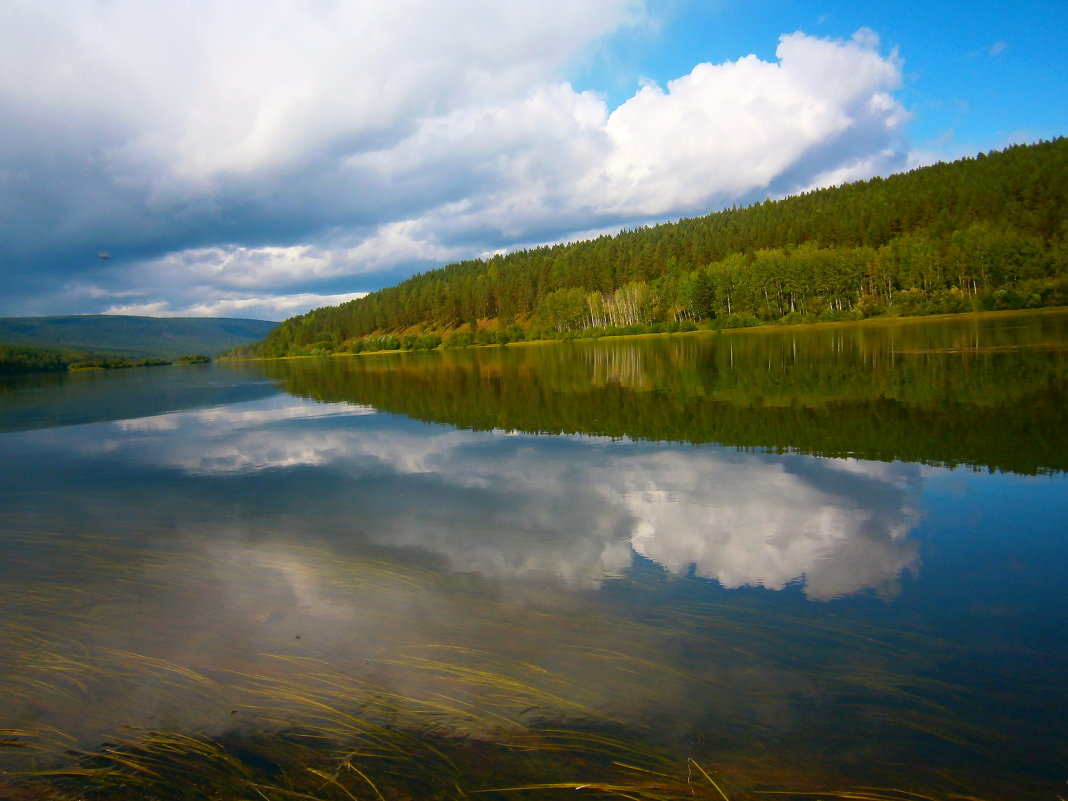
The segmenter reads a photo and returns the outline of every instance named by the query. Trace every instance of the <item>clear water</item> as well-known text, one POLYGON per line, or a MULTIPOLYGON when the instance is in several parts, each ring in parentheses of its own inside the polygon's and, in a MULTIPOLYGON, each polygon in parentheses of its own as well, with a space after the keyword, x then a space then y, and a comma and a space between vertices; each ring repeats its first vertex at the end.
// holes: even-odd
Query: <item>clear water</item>
POLYGON ((875 786, 947 796, 1053 799, 1068 790, 1068 649, 1066 427, 1068 315, 1055 313, 873 326, 746 332, 322 360, 182 367, 25 379, 0 388, 0 727, 19 748, 0 749, 10 774, 72 762, 70 753, 164 729, 209 738, 318 728, 322 749, 344 719, 389 717, 389 726, 472 742, 509 743, 555 731, 554 749, 589 753, 591 731, 637 753, 663 753, 685 779, 689 758, 715 772, 735 799, 764 789, 800 793, 875 786))

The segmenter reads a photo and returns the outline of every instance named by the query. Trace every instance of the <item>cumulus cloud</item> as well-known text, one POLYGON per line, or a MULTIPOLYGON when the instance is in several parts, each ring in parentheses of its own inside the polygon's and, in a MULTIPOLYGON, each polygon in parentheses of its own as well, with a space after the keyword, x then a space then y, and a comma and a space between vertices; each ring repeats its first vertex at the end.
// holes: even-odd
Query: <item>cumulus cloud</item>
POLYGON ((757 190, 793 191, 821 179, 817 164, 831 156, 839 178, 886 170, 894 164, 894 151, 886 152, 896 141, 906 114, 890 93, 901 83, 897 56, 884 57, 877 52, 878 40, 870 31, 861 31, 849 42, 830 41, 795 33, 781 37, 776 62, 765 62, 752 55, 727 64, 698 64, 690 74, 669 83, 666 92, 653 84, 644 87, 609 117, 605 129, 613 145, 601 172, 590 186, 590 201, 621 210, 640 209, 651 216, 745 198, 757 190), (791 184, 782 182, 801 166, 809 168, 791 184))
POLYGON ((558 229, 566 216, 575 231, 614 220, 645 219, 701 210, 770 193, 782 193, 887 171, 901 164, 900 137, 908 115, 891 94, 901 81, 898 56, 882 57, 873 33, 864 30, 848 42, 819 39, 798 33, 782 37, 775 63, 749 56, 724 65, 699 64, 690 74, 669 83, 666 91, 650 83, 611 113, 599 97, 561 84, 540 88, 508 105, 470 107, 422 122, 418 130, 389 150, 350 158, 349 167, 403 186, 423 175, 441 175, 460 166, 477 169, 478 182, 460 201, 432 208, 420 219, 423 227, 454 239, 491 229, 525 241, 533 231, 558 229))
POLYGON ((793 33, 782 36, 774 61, 747 56, 720 64, 704 63, 663 87, 648 84, 615 110, 593 92, 578 92, 565 80, 568 66, 621 27, 650 24, 638 0, 547 0, 548 5, 468 0, 443 6, 408 0, 388 4, 196 3, 178 7, 124 0, 103 4, 80 0, 55 7, 18 0, 5 6, 0 35, 0 202, 11 211, 0 222, 12 290, 1 313, 18 313, 21 308, 166 314, 258 314, 303 311, 326 297, 351 297, 420 269, 525 244, 567 239, 585 232, 710 210, 722 205, 885 172, 904 165, 902 136, 906 113, 893 95, 901 80, 900 61, 865 30, 846 42, 793 33), (138 303, 107 304, 106 294, 137 293, 138 303), (106 265, 95 258, 100 249, 113 254, 106 265))
POLYGON ((223 298, 184 305, 174 304, 170 301, 159 301, 143 303, 118 304, 109 306, 102 312, 108 314, 165 317, 221 317, 259 319, 279 321, 315 308, 338 305, 368 294, 363 292, 331 294, 299 293, 278 296, 223 298))

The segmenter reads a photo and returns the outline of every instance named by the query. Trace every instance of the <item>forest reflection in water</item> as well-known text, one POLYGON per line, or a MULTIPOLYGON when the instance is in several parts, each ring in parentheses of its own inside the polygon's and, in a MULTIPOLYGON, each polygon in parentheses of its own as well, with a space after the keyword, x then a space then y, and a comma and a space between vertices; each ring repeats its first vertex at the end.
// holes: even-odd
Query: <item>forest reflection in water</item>
POLYGON ((973 466, 1029 473, 1068 469, 1068 431, 1061 423, 1068 380, 1068 315, 1059 309, 1048 313, 929 321, 912 319, 875 325, 756 330, 666 338, 610 340, 538 347, 495 348, 340 359, 264 362, 263 369, 292 393, 321 400, 358 402, 419 419, 479 430, 505 429, 536 433, 580 433, 653 440, 718 444, 836 456, 973 466))
MULTIPOLYGON (((61 765, 99 792, 167 794, 145 770, 171 781, 178 735, 196 739, 179 764, 228 786, 225 798, 256 790, 270 797, 374 797, 351 763, 379 788, 424 798, 529 784, 614 782, 635 797, 720 797, 686 759, 708 768, 733 800, 761 789, 840 792, 875 784, 933 793, 995 798, 1050 798, 1064 769, 1064 623, 1063 475, 1045 445, 1058 439, 1052 409, 1064 409, 1064 353, 1050 334, 1027 338, 1012 329, 981 334, 976 348, 910 342, 907 354, 822 330, 813 344, 764 334, 268 364, 197 371, 206 401, 97 422, 3 434, 0 689, 10 700, 6 716, 8 781, 43 785, 18 771, 61 765), (908 452, 912 461, 848 458, 836 448, 875 403, 910 427, 889 445, 873 431, 854 450, 908 452), (1001 411, 1017 439, 931 437, 954 413, 976 422, 1001 411), (786 436, 783 399, 811 412, 809 429, 786 436), (1038 347, 1005 349, 990 338, 1037 340, 1038 347), (264 393, 264 371, 290 392, 264 393), (676 436, 690 413, 699 436, 676 436), (98 754, 81 760, 61 755, 71 746, 98 754)), ((67 406, 107 383, 56 394, 67 406)))

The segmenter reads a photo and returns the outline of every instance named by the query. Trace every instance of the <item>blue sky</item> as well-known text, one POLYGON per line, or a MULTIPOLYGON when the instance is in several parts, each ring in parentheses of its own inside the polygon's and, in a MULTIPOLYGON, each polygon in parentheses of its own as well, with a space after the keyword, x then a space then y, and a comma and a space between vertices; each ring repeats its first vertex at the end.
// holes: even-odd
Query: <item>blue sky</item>
POLYGON ((686 216, 1068 133, 1068 70, 1062 48, 1068 31, 1068 3, 796 2, 781 0, 543 0, 536 4, 511 0, 394 0, 390 4, 309 3, 292 0, 197 0, 179 5, 151 0, 69 0, 61 5, 9 0, 0 15, 0 314, 118 313, 283 318, 316 306, 336 303, 452 261, 686 216))
POLYGON ((801 31, 820 37, 847 38, 863 27, 877 33, 886 52, 896 48, 903 63, 903 86, 897 95, 914 116, 908 126, 909 138, 916 148, 945 160, 1010 144, 1062 136, 1068 129, 1068 61, 1063 53, 1068 37, 1068 4, 1057 2, 994 2, 990 0, 868 3, 843 0, 804 4, 787 0, 754 0, 750 2, 658 0, 647 4, 648 13, 656 22, 655 29, 627 29, 606 41, 600 51, 573 67, 575 86, 605 92, 611 105, 625 101, 641 78, 664 82, 688 71, 699 61, 729 61, 749 53, 771 60, 780 34, 801 31))

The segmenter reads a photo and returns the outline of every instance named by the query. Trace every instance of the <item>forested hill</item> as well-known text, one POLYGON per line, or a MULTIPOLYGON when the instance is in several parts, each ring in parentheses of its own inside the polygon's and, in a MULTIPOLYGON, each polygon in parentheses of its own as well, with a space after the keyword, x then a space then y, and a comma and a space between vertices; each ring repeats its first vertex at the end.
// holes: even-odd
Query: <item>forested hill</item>
POLYGON ((779 321, 854 319, 881 314, 915 314, 1062 305, 1068 302, 1068 139, 1062 138, 875 179, 571 244, 545 247, 445 266, 337 307, 322 308, 285 321, 259 345, 238 355, 280 356, 378 348, 435 346, 444 335, 446 345, 547 337, 569 337, 615 330, 658 330, 686 326, 729 327, 779 321))
POLYGON ((171 358, 193 353, 217 354, 238 345, 254 342, 266 336, 278 324, 270 321, 229 318, 159 318, 117 315, 73 315, 67 316, 22 317, 0 318, 0 344, 41 348, 134 358, 154 357, 171 358))

